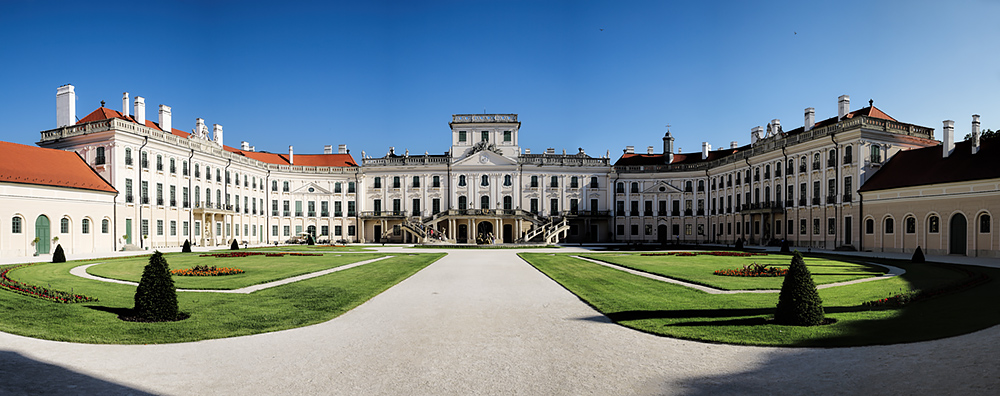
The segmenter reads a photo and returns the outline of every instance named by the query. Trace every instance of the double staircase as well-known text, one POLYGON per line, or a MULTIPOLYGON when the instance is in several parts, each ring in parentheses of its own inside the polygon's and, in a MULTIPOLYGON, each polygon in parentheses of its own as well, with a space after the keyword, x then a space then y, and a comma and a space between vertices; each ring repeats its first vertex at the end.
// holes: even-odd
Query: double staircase
POLYGON ((557 243, 561 235, 569 230, 568 219, 564 217, 560 219, 556 218, 551 218, 539 226, 532 227, 519 242, 525 243, 534 240, 540 236, 542 241, 547 244, 557 243))

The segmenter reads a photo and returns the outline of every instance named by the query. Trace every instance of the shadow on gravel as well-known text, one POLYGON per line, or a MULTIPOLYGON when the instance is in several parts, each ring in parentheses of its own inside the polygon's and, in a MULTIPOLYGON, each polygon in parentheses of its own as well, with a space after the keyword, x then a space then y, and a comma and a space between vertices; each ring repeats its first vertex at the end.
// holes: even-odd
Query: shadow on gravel
POLYGON ((154 395, 152 393, 110 382, 48 363, 41 362, 12 351, 0 351, 0 375, 3 379, 0 383, 0 394, 7 395, 41 394, 54 395, 154 395))

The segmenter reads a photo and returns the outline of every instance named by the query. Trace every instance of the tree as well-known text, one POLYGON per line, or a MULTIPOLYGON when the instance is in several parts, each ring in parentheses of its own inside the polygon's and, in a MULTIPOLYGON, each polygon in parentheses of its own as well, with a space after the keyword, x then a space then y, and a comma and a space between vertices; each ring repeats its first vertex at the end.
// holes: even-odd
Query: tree
POLYGON ((58 244, 55 249, 53 255, 52 259, 52 263, 62 263, 66 262, 64 251, 60 244, 58 244))
MULTIPOLYGON (((986 129, 980 133, 980 141, 984 140, 993 139, 1000 135, 1000 130, 994 131, 990 129, 986 129)), ((972 137, 971 133, 965 134, 964 140, 969 141, 972 137)))
POLYGON ((239 249, 239 245, 236 239, 234 238, 232 241, 232 243, 230 249, 233 250, 237 250, 239 249))
POLYGON ((137 318, 153 321, 173 321, 179 318, 178 304, 174 284, 170 274, 168 264, 161 252, 156 250, 145 267, 134 297, 134 307, 133 311, 137 318))
POLYGON ((925 262, 925 258, 923 253, 921 247, 918 246, 914 252, 912 257, 911 260, 913 263, 923 263, 925 262))
POLYGON ((185 242, 182 247, 182 252, 184 253, 188 253, 192 252, 191 247, 189 240, 185 240, 185 242))
POLYGON ((775 322, 779 324, 799 326, 810 326, 822 324, 824 320, 824 313, 821 300, 810 272, 806 266, 800 253, 796 251, 793 256, 788 272, 783 282, 775 315, 775 322))

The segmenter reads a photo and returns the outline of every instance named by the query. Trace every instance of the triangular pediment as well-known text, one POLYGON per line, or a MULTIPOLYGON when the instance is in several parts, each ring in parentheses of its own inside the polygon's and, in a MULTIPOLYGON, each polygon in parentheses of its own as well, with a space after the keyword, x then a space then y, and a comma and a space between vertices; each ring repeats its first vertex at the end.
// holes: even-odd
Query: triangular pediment
POLYGON ((517 164, 516 160, 511 159, 490 151, 481 151, 472 154, 456 162, 453 166, 478 167, 507 166, 512 166, 517 164))
POLYGON ((292 191, 293 194, 330 194, 330 191, 326 189, 321 187, 315 183, 309 183, 305 185, 292 191))
POLYGON ((660 181, 643 190, 643 193, 651 193, 649 194, 658 193, 679 193, 683 191, 681 189, 677 188, 670 184, 662 181, 660 181))

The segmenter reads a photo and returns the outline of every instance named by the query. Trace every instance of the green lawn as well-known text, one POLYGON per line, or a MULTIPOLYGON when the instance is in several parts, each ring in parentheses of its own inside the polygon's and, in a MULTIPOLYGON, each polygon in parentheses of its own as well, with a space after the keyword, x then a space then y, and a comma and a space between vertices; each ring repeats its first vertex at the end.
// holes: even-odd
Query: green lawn
MULTIPOLYGON (((724 269, 738 269, 748 264, 755 263, 776 267, 787 268, 791 259, 791 255, 779 254, 771 254, 764 256, 736 257, 721 257, 705 255, 692 256, 643 256, 639 253, 632 254, 581 254, 580 256, 602 261, 641 271, 724 290, 739 290, 780 289, 784 277, 738 277, 714 275, 714 271, 724 269)), ((888 271, 883 267, 874 266, 814 257, 806 257, 805 262, 813 276, 816 285, 841 282, 881 275, 888 271)))
MULTIPOLYGON (((189 268, 198 265, 237 268, 244 270, 243 274, 209 277, 173 276, 175 287, 182 289, 235 289, 305 274, 384 256, 387 254, 358 253, 354 254, 325 254, 321 257, 313 256, 299 256, 267 257, 260 255, 230 258, 200 257, 198 253, 168 254, 168 260, 171 270, 189 268)), ((138 282, 141 277, 143 269, 148 261, 147 257, 132 259, 121 259, 109 260, 88 268, 87 272, 92 275, 108 278, 138 282)), ((25 282, 36 284, 44 280, 26 279, 25 282)))
MULTIPOLYGON (((318 277, 246 294, 178 292, 179 309, 192 316, 187 320, 165 323, 138 323, 119 320, 118 315, 133 307, 134 286, 94 281, 70 275, 69 269, 88 262, 45 263, 13 271, 9 274, 13 279, 98 298, 96 303, 61 304, 0 290, 0 331, 37 338, 84 343, 123 344, 173 343, 256 334, 299 327, 328 321, 357 306, 441 258, 445 254, 413 254, 403 255, 318 277)), ((166 257, 172 268, 175 257, 180 261, 180 254, 167 254, 166 257)), ((207 264, 227 259, 205 257, 207 264)))
MULTIPOLYGON (((352 245, 342 246, 320 245, 281 245, 279 246, 257 247, 239 250, 256 251, 296 252, 370 252, 375 250, 369 249, 362 246, 352 245)), ((212 252, 218 252, 229 251, 229 248, 215 250, 212 252)))
MULTIPOLYGON (((1000 324, 1000 290, 993 282, 894 309, 870 309, 860 306, 863 302, 880 299, 899 292, 919 289, 928 290, 965 280, 969 276, 951 266, 938 264, 910 264, 902 261, 876 260, 882 263, 905 268, 907 273, 899 277, 819 290, 828 317, 838 320, 834 324, 810 327, 781 326, 770 323, 778 297, 778 293, 709 294, 682 286, 657 281, 559 254, 520 253, 522 258, 618 324, 650 333, 686 339, 748 345, 837 347, 923 341, 963 334, 1000 324)), ((1000 277, 1000 269, 967 267, 995 278, 1000 277)), ((720 262, 711 270, 733 266, 726 259, 715 257, 720 262)))

